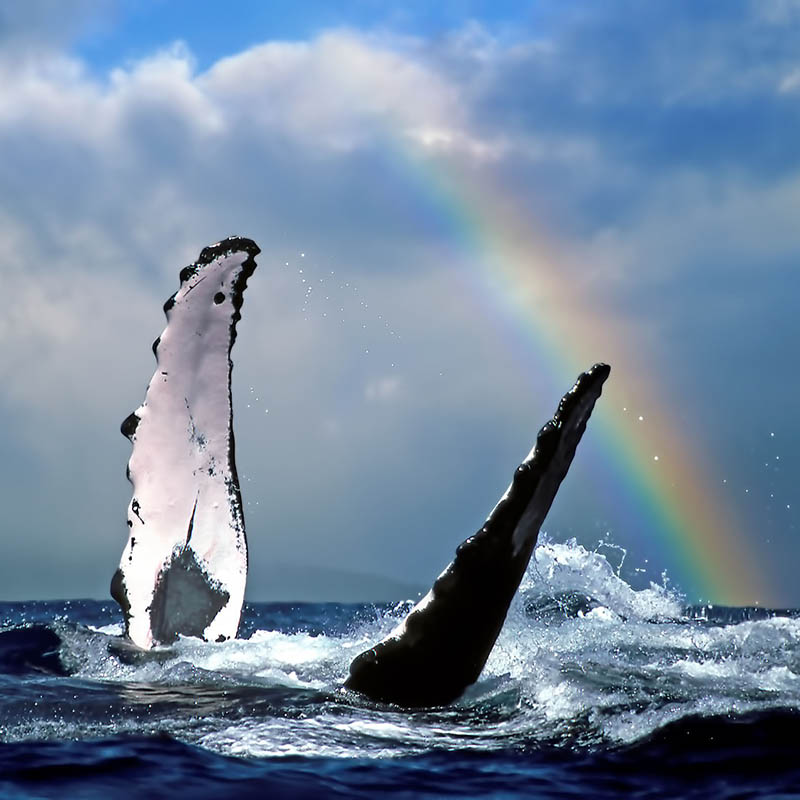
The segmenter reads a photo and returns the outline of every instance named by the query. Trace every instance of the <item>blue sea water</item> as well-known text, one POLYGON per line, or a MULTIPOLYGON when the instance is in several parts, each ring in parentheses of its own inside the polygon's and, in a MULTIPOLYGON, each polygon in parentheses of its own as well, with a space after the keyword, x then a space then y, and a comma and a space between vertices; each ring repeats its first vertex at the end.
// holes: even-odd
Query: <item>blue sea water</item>
POLYGON ((638 591, 625 583, 602 555, 575 544, 541 543, 496 646, 478 683, 452 706, 412 712, 373 703, 341 688, 351 658, 389 631, 410 605, 247 604, 238 640, 212 644, 186 638, 167 650, 144 655, 121 640, 121 616, 114 602, 82 601, 0 603, 0 796, 15 798, 391 797, 693 798, 800 797, 800 613, 759 609, 685 608, 678 596, 657 584, 638 591))

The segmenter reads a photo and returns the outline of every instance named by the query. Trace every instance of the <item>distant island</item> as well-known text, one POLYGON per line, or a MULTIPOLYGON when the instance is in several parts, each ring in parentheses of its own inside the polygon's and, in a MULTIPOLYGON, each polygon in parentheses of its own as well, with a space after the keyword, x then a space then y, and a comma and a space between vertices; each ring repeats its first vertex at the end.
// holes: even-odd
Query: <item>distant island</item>
POLYGON ((306 565, 274 563, 266 567, 259 566, 258 575, 250 584, 247 599, 253 602, 286 601, 291 602, 394 602, 404 600, 416 600, 427 591, 427 587, 373 574, 368 574, 342 569, 306 565))

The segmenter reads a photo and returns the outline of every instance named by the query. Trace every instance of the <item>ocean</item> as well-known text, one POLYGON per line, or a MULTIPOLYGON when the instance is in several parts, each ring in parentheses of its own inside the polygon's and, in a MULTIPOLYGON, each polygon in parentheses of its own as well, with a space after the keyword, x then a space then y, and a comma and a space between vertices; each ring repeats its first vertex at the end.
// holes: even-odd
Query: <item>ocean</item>
POLYGON ((541 542, 481 678, 459 701, 447 707, 410 711, 374 703, 341 688, 351 659, 387 633, 413 604, 246 603, 239 639, 220 644, 183 639, 169 649, 144 655, 121 640, 122 617, 115 603, 90 600, 0 603, 0 796, 11 798, 212 798, 217 797, 320 798, 529 797, 552 798, 686 797, 697 798, 800 797, 800 611, 686 606, 678 593, 657 584, 634 590, 601 554, 574 543, 541 542))

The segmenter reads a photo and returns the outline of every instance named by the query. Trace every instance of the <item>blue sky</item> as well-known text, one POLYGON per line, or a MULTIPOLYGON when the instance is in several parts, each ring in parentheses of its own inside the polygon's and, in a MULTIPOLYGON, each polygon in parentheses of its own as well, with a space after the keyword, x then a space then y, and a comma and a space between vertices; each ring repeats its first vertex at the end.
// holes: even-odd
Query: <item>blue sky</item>
MULTIPOLYGON (((318 3, 192 3, 35 0, 0 10, 0 265, 9 303, 0 319, 0 443, 4 598, 104 596, 125 538, 127 442, 118 434, 118 423, 140 403, 153 368, 149 345, 163 327, 161 304, 177 287, 177 272, 207 244, 233 232, 253 237, 264 250, 248 292, 234 357, 237 446, 251 549, 250 598, 344 596, 343 586, 426 586, 489 511, 566 386, 545 367, 540 344, 500 311, 474 253, 454 245, 454 225, 436 204, 430 176, 443 172, 476 188, 491 185, 547 242, 563 281, 622 332, 626 347, 603 352, 624 388, 628 355, 661 398, 657 407, 639 409, 649 425, 680 433, 715 506, 731 516, 730 546, 747 554, 772 603, 799 605, 797 524, 800 426, 796 419, 800 173, 800 4, 794 0, 752 2, 318 3)), ((663 569, 691 599, 714 599, 675 545, 626 494, 625 475, 606 483, 613 447, 590 429, 545 527, 551 537, 595 547, 602 538, 625 548, 630 580, 659 580, 663 569)), ((610 388, 599 414, 619 414, 623 395, 610 388)), ((664 488, 681 480, 677 463, 660 462, 664 488)), ((588 353, 592 342, 574 325, 575 347, 588 353)), ((529 319, 543 312, 530 300, 529 319)))
POLYGON ((178 40, 185 41, 197 59, 199 69, 207 68, 220 58, 272 39, 301 40, 316 36, 327 30, 345 26, 363 30, 384 30, 393 34, 430 37, 445 36, 469 20, 480 20, 512 35, 534 17, 535 6, 511 2, 384 3, 367 0, 332 4, 323 1, 295 3, 284 0, 267 3, 250 0, 231 7, 211 2, 192 3, 187 0, 143 0, 106 5, 105 13, 85 21, 76 44, 80 53, 95 66, 112 67, 127 59, 144 57, 167 42, 178 40))

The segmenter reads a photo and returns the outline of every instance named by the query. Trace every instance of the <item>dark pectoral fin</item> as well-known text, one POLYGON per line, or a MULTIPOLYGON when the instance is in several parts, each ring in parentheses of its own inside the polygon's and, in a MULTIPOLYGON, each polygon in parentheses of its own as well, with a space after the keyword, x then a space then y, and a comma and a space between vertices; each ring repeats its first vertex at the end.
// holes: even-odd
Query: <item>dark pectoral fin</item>
POLYGON ((611 368, 600 363, 581 375, 571 390, 562 399, 553 418, 540 430, 534 449, 516 471, 510 487, 479 531, 459 546, 454 560, 436 581, 428 595, 413 608, 397 630, 352 661, 346 686, 376 700, 409 707, 447 704, 458 697, 479 676, 502 627, 508 608, 526 569, 541 526, 570 465, 589 418, 611 368))

